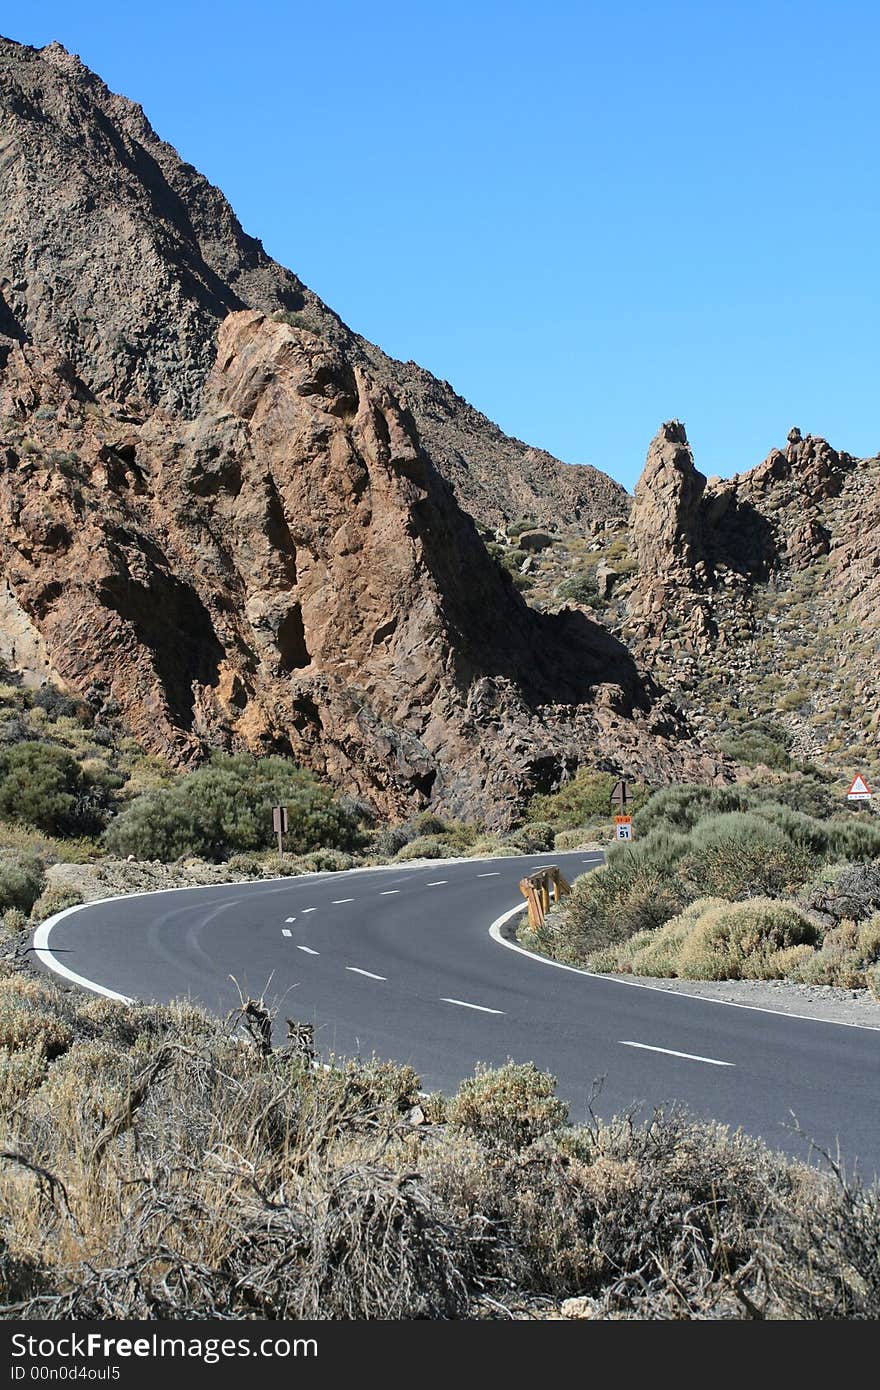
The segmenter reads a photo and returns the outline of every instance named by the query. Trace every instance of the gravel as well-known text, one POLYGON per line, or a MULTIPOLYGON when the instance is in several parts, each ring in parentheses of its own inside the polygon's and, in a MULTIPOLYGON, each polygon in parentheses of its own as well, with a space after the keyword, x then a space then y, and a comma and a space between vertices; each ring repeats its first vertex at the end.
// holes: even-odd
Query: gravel
POLYGON ((626 976, 635 983, 676 992, 830 1022, 870 1027, 880 1029, 880 1007, 867 990, 853 990, 827 986, 804 985, 788 981, 708 981, 626 976))

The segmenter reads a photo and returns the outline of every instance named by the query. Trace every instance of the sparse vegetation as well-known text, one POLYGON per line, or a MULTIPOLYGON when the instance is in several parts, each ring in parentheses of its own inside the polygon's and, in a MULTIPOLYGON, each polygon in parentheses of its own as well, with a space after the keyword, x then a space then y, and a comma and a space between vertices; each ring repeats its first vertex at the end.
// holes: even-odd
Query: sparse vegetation
POLYGON ((292 1024, 287 1045, 271 1047, 269 1015, 260 1001, 248 1001, 226 1025, 185 1004, 134 1007, 78 996, 8 971, 0 980, 0 1103, 5 1131, 0 1173, 0 1298, 8 1314, 26 1319, 473 1318, 553 1314, 570 1298, 581 1316, 625 1318, 876 1318, 880 1313, 880 1193, 838 1173, 825 1175, 774 1155, 760 1143, 673 1111, 637 1121, 627 1116, 571 1129, 551 1078, 530 1065, 479 1071, 450 1101, 420 1098, 418 1076, 390 1063, 335 1062, 328 1070, 312 1067, 308 1030, 292 1024))
MULTIPOLYGON (((519 930, 522 941, 563 961, 595 969, 707 979, 791 979, 807 983, 834 983, 851 988, 871 988, 880 957, 875 940, 880 911, 880 827, 872 817, 843 812, 822 820, 774 799, 775 783, 719 787, 678 786, 659 790, 635 815, 636 840, 609 849, 606 866, 575 881, 573 892, 536 933, 524 922, 519 930)), ((807 779, 815 808, 823 808, 822 785, 807 779)), ((785 792, 798 784, 791 778, 779 784, 785 792)))
MULTIPOLYGON (((593 823, 608 822, 612 813, 610 798, 618 779, 615 775, 582 766, 553 793, 534 795, 529 803, 526 814, 527 821, 548 823, 555 830, 581 829, 593 823)), ((631 782, 629 788, 632 798, 630 809, 634 812, 644 805, 650 794, 649 789, 641 783, 631 782)))
POLYGON ((218 862, 233 853, 270 848, 272 841, 271 807, 276 804, 287 805, 289 825, 288 843, 292 853, 300 854, 320 849, 350 849, 365 841, 358 813, 340 804, 327 787, 284 758, 218 754, 208 765, 180 778, 172 786, 139 795, 113 822, 104 836, 108 849, 113 853, 167 861, 194 854, 218 862))

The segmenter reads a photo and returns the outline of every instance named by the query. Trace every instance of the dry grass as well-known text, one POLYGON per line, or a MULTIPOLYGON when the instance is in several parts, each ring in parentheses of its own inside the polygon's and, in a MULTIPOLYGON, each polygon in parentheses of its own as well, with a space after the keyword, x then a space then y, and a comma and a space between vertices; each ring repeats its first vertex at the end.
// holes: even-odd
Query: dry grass
POLYGON ((39 1318, 432 1318, 543 1315, 571 1295, 585 1298, 591 1315, 618 1318, 877 1317, 880 1312, 880 1202, 877 1191, 782 1160, 759 1144, 672 1113, 639 1126, 631 1117, 570 1129, 551 1078, 529 1066, 480 1071, 451 1102, 421 1098, 413 1070, 381 1062, 314 1068, 309 1031, 292 1023, 288 1045, 272 1047, 264 1005, 248 999, 225 1026, 188 1005, 128 1007, 63 992, 43 982, 8 973, 0 982, 0 1010, 18 1021, 0 1055, 0 1315, 39 1318))
POLYGON ((622 970, 641 975, 715 980, 728 979, 778 979, 791 974, 805 958, 816 956, 815 944, 821 940, 821 930, 795 905, 766 898, 755 898, 733 903, 717 898, 700 898, 659 929, 637 934, 617 947, 594 953, 590 958, 591 968, 602 970, 622 970))

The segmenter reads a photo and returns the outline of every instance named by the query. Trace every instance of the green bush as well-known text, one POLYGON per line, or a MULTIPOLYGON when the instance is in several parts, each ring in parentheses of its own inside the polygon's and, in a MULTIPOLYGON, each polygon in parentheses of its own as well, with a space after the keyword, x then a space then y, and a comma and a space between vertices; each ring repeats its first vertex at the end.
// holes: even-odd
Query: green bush
POLYGON ((445 840, 438 835, 423 835, 411 841, 399 851, 395 857, 397 862, 406 862, 419 859, 436 859, 456 857, 459 852, 445 840))
POLYGON ((28 740, 0 750, 0 818, 33 826, 52 835, 90 835, 100 830, 105 823, 112 788, 106 779, 99 779, 86 774, 73 756, 58 744, 28 740))
POLYGON ((585 826, 555 832, 554 849, 560 852, 570 851, 580 849, 595 841, 602 841, 613 828, 609 822, 607 826, 600 825, 585 826))
POLYGON ((34 854, 3 851, 0 855, 0 912, 15 909, 25 914, 29 913, 45 887, 45 865, 40 857, 34 854))
POLYGON ((635 856, 594 871, 576 880, 571 895, 564 900, 555 941, 555 951, 563 960, 581 964, 590 952, 626 940, 637 932, 655 928, 679 911, 687 902, 689 894, 680 878, 660 865, 641 862, 635 856))
POLYGON ((814 863, 808 851, 794 844, 782 830, 755 813, 731 812, 702 819, 690 834, 690 852, 679 861, 679 871, 683 880, 693 888, 692 896, 715 895, 733 899, 759 895, 774 895, 790 891, 805 884, 814 863))
POLYGON ((553 849, 555 842, 555 833, 553 827, 547 822, 535 822, 529 825, 522 826, 506 835, 505 841, 524 854, 539 853, 553 849))
POLYGON ((599 602, 598 586, 595 571, 576 573, 569 577, 561 583, 557 591, 558 597, 564 600, 571 600, 577 603, 588 606, 596 606, 599 602))
POLYGON ((622 842, 613 844, 606 854, 606 864, 622 866, 649 865, 672 871, 691 847, 691 841, 688 836, 658 827, 647 834, 628 843, 622 842))
POLYGON ((825 820, 841 810, 840 798, 835 796, 826 781, 817 774, 793 774, 786 777, 780 777, 767 786, 758 786, 752 789, 757 798, 767 797, 772 802, 788 806, 793 810, 820 820, 825 820))
POLYGON ((852 860, 870 860, 880 858, 880 825, 876 824, 873 817, 863 816, 842 821, 829 822, 829 851, 834 855, 852 860))
POLYGON ((690 784, 680 784, 657 790, 636 813, 633 822, 635 834, 640 837, 657 828, 686 832, 694 828, 698 821, 706 816, 750 809, 754 797, 747 788, 734 785, 715 787, 690 784))
POLYGON ((489 1150, 504 1153, 521 1151, 537 1139, 565 1125, 568 1117, 567 1106, 555 1097, 556 1078, 538 1069, 534 1063, 517 1064, 511 1060, 497 1069, 478 1067, 474 1077, 464 1080, 448 1108, 448 1119, 452 1129, 468 1134, 489 1150))
POLYGON ((510 539, 516 538, 523 532, 533 530, 539 525, 534 515, 531 514, 520 518, 511 523, 506 526, 506 533, 510 539))
POLYGON ((772 768, 787 769, 791 767, 790 747, 792 738, 784 727, 766 720, 755 720, 744 725, 735 732, 721 740, 721 750, 734 761, 751 766, 762 764, 772 768))
POLYGON ((206 766, 183 777, 169 787, 141 794, 111 823, 105 834, 105 844, 112 854, 167 861, 194 855, 217 862, 226 859, 231 853, 272 848, 274 838, 271 810, 276 803, 287 807, 289 828, 284 847, 293 855, 324 848, 351 850, 366 840, 356 813, 339 804, 331 790, 305 771, 282 757, 255 758, 248 755, 219 754, 206 766))
MULTIPOLYGON (((575 829, 583 826, 593 819, 607 820, 611 813, 610 797, 618 780, 617 775, 581 767, 573 778, 563 784, 556 792, 532 796, 527 809, 527 821, 548 823, 556 830, 575 829)), ((638 783, 628 783, 632 795, 631 810, 636 811, 644 804, 649 794, 648 788, 638 783)))

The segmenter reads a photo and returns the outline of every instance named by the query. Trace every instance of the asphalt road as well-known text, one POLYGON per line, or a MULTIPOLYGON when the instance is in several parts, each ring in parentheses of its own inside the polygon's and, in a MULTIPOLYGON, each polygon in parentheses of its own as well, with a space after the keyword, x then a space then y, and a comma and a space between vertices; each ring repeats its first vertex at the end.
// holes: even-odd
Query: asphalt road
MULTIPOLYGON (((793 1131, 795 1120, 818 1146, 837 1152, 866 1179, 880 1174, 880 1030, 813 1021, 661 991, 561 969, 506 948, 489 934, 491 922, 519 902, 518 879, 548 860, 547 855, 383 869, 140 895, 91 904, 41 927, 35 941, 42 964, 72 973, 98 988, 133 998, 165 1000, 186 995, 223 1014, 244 994, 277 1002, 280 1037, 286 1015, 312 1024, 322 1056, 378 1056, 412 1064, 427 1090, 453 1091, 478 1062, 532 1061, 554 1073, 575 1120, 584 1118, 596 1082, 603 1087, 592 1108, 604 1117, 638 1103, 644 1116, 657 1107, 683 1101, 694 1115, 740 1127, 801 1158, 811 1158, 810 1145, 793 1131)), ((595 866, 600 856, 581 853, 551 856, 569 879, 595 866)))

